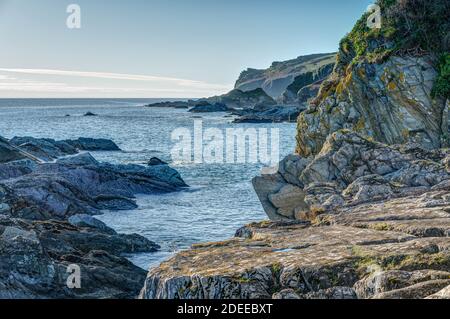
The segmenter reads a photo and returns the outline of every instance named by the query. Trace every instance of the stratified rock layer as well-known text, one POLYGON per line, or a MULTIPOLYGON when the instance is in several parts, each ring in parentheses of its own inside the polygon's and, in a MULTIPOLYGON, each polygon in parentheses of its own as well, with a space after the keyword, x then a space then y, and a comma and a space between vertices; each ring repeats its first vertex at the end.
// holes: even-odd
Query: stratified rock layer
POLYGON ((185 184, 177 172, 164 163, 150 166, 130 165, 115 165, 100 163, 87 152, 69 157, 80 148, 117 150, 115 144, 107 140, 78 139, 74 148, 67 142, 60 142, 48 139, 17 138, 13 140, 20 146, 14 146, 8 141, 0 138, 0 157, 9 161, 0 164, 0 299, 45 298, 136 298, 145 279, 145 271, 129 262, 122 254, 128 253, 155 252, 160 248, 157 244, 137 234, 119 234, 92 216, 103 209, 116 210, 137 208, 133 198, 138 193, 148 194, 180 190, 185 184), (74 266, 80 270, 80 288, 68 285, 69 275, 73 274, 74 266), (52 163, 35 162, 29 152, 41 157, 52 159, 52 163), (54 160, 61 155, 66 157, 54 160))
POLYGON ((215 298, 273 298, 316 299, 367 298, 413 298, 440 297, 439 292, 450 284, 450 189, 448 185, 436 191, 428 191, 423 194, 351 207, 328 214, 321 215, 312 222, 265 222, 244 227, 237 232, 237 238, 223 242, 195 245, 191 250, 181 253, 150 272, 140 298, 186 298, 190 299, 215 298))

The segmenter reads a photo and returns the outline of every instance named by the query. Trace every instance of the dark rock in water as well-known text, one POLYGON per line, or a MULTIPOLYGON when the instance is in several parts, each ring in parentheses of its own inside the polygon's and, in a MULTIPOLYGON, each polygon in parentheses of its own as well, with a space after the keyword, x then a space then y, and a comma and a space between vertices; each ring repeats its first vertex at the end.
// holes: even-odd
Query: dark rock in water
POLYGON ((167 102, 162 102, 145 105, 145 107, 156 108, 168 108, 183 109, 187 109, 193 105, 189 102, 179 101, 172 101, 174 102, 169 101, 167 102))
POLYGON ((97 114, 90 112, 85 113, 83 116, 88 117, 95 116, 99 116, 97 114))
POLYGON ((41 214, 58 219, 64 219, 76 214, 98 214, 102 209, 125 210, 137 208, 133 200, 135 194, 152 194, 176 191, 186 186, 178 172, 167 165, 150 166, 130 165, 114 165, 102 163, 84 163, 80 166, 58 162, 38 165, 31 173, 17 178, 0 181, 0 183, 12 190, 19 197, 21 202, 31 207, 37 207, 41 214))
POLYGON ((211 104, 205 101, 202 101, 204 102, 198 104, 191 109, 190 108, 189 112, 195 113, 199 113, 218 112, 226 112, 231 110, 225 105, 226 104, 220 103, 211 104))
POLYGON ((120 151, 120 148, 113 141, 106 139, 83 138, 80 138, 76 140, 68 140, 62 141, 74 147, 79 150, 88 151, 120 151))
POLYGON ((75 154, 78 152, 76 148, 67 143, 63 141, 57 141, 53 139, 47 139, 45 138, 39 139, 31 137, 15 137, 9 141, 10 143, 31 154, 43 160, 48 161, 55 159, 62 156, 71 155, 75 154))
MULTIPOLYGON (((91 215, 100 213, 104 209, 117 210, 137 208, 133 199, 135 194, 142 193, 148 194, 177 191, 186 186, 178 172, 166 165, 147 166, 133 165, 114 165, 97 162, 88 152, 74 156, 61 158, 52 163, 43 163, 27 159, 0 163, 0 299, 11 298, 97 298, 101 299, 136 298, 146 277, 146 272, 120 256, 129 253, 154 252, 161 248, 157 244, 137 234, 119 234, 91 215), (69 265, 79 267, 81 272, 81 289, 68 289, 67 282, 69 265)), ((45 139, 15 138, 14 142, 18 144, 18 153, 22 154, 21 146, 33 144, 36 148, 32 150, 49 158, 63 154, 77 152, 76 148, 68 143, 45 139)), ((82 147, 113 148, 110 143, 80 139, 82 147)), ((7 151, 17 151, 8 141, 0 141, 7 151)), ((8 160, 17 158, 9 155, 8 160)))
POLYGON ((148 163, 149 167, 150 166, 167 165, 167 163, 163 161, 156 157, 154 157, 150 159, 148 163))
POLYGON ((20 152, 10 145, 8 141, 0 137, 0 163, 3 163, 17 160, 24 159, 24 155, 20 153, 20 152))

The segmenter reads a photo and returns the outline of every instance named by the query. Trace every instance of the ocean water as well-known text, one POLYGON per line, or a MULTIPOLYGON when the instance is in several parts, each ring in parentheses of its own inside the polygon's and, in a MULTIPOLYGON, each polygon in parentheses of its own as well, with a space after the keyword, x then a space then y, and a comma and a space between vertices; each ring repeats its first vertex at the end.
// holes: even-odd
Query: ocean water
POLYGON ((187 128, 193 131, 194 121, 202 120, 204 128, 217 128, 223 130, 230 128, 278 128, 280 133, 280 158, 292 152, 295 146, 295 124, 232 124, 231 119, 220 113, 198 115, 189 113, 185 110, 164 108, 146 108, 142 106, 148 103, 163 101, 164 99, 24 99, 18 100, 0 99, 0 136, 11 138, 15 136, 29 136, 40 138, 68 139, 82 137, 109 138, 117 143, 124 152, 92 152, 96 160, 114 163, 144 163, 154 156, 166 161, 179 171, 190 188, 182 192, 160 195, 138 195, 136 199, 139 206, 136 210, 115 212, 105 211, 99 218, 117 231, 123 233, 138 233, 161 245, 161 251, 156 253, 130 255, 126 257, 142 268, 154 267, 178 251, 189 248, 192 244, 197 243, 223 240, 232 237, 237 229, 250 222, 266 219, 264 212, 251 185, 251 179, 260 173, 263 164, 194 164, 172 161, 171 151, 176 141, 171 141, 171 133, 178 128, 187 128), (89 111, 99 115, 96 117, 86 117, 82 115, 89 111))

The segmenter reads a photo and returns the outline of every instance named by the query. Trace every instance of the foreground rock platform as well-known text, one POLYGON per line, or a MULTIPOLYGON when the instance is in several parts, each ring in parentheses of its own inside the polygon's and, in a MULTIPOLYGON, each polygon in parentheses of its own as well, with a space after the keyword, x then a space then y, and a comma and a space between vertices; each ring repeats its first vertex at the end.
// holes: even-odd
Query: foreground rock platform
POLYGON ((269 298, 290 299, 395 298, 443 298, 447 296, 450 283, 450 186, 438 191, 427 192, 419 196, 414 196, 347 208, 334 214, 323 214, 310 221, 274 222, 265 222, 249 225, 239 230, 234 239, 222 242, 196 245, 190 250, 181 253, 150 272, 140 298, 170 298, 193 299, 243 298, 260 299, 269 298))

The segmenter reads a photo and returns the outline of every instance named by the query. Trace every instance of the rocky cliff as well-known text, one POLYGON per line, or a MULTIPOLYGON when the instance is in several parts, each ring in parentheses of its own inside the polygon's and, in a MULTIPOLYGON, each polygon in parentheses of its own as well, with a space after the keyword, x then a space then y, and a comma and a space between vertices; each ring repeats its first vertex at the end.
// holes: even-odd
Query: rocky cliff
POLYGON ((316 54, 297 57, 299 58, 281 62, 275 62, 267 69, 262 70, 254 69, 248 69, 242 72, 235 85, 235 88, 245 91, 253 90, 257 88, 261 88, 274 99, 278 99, 287 103, 295 102, 298 91, 304 87, 312 84, 323 79, 329 75, 335 62, 335 53, 329 54, 316 54))
POLYGON ((341 41, 339 54, 332 74, 321 86, 318 96, 298 118, 297 153, 284 159, 274 173, 265 174, 252 180, 254 187, 268 216, 272 221, 249 225, 237 231, 236 238, 224 242, 195 245, 191 250, 181 253, 150 272, 141 294, 141 298, 266 298, 289 299, 368 299, 450 298, 450 152, 448 148, 450 81, 449 74, 448 43, 450 4, 445 0, 379 0, 383 19, 382 29, 369 29, 366 24, 369 14, 364 15, 349 34, 341 41))
POLYGON ((370 29, 366 24, 368 14, 364 15, 357 23, 352 31, 341 41, 337 61, 332 75, 323 83, 318 96, 305 113, 301 114, 298 121, 297 152, 303 156, 315 155, 320 151, 328 135, 340 129, 350 129, 387 144, 397 144, 413 142, 429 149, 449 146, 449 106, 450 90, 448 85, 450 60, 448 46, 450 9, 448 1, 438 0, 429 1, 419 0, 393 1, 383 0, 378 2, 382 9, 382 29, 370 29))

